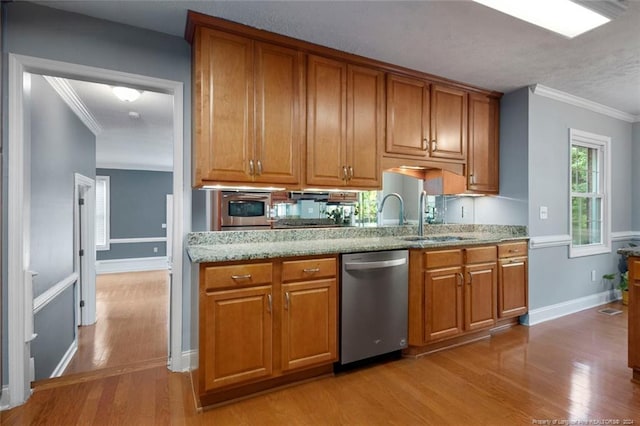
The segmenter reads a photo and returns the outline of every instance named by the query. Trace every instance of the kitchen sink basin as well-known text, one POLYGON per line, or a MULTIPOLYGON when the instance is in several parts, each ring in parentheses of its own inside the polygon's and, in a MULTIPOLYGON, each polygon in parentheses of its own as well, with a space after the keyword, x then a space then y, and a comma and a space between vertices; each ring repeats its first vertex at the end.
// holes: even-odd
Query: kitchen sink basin
POLYGON ((415 236, 403 237, 402 239, 406 241, 417 242, 433 243, 448 242, 453 242, 467 240, 471 239, 471 238, 455 236, 446 236, 448 235, 440 236, 436 236, 432 235, 430 236, 415 236))

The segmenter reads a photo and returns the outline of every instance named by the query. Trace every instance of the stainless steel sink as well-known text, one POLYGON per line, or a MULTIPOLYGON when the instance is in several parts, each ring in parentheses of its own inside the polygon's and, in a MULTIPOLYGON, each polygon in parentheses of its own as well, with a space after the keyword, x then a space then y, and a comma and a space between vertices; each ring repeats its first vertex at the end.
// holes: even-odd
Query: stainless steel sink
POLYGON ((406 241, 417 242, 433 243, 448 242, 453 242, 467 240, 472 239, 467 237, 451 236, 443 235, 445 236, 437 236, 431 235, 433 236, 415 236, 403 237, 402 239, 406 241))

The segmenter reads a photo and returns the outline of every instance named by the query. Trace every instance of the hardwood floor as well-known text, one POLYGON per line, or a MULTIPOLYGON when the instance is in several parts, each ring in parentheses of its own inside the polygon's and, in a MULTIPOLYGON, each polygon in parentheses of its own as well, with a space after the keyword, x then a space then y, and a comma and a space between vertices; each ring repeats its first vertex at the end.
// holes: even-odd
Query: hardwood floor
POLYGON ((624 419, 640 423, 640 385, 630 382, 631 371, 626 365, 627 312, 614 316, 603 315, 595 308, 529 328, 521 326, 496 334, 492 338, 415 359, 405 359, 360 369, 254 397, 199 413, 195 411, 189 376, 183 373, 170 373, 163 367, 155 367, 76 384, 36 390, 27 404, 1 414, 2 424, 121 424, 152 425, 170 424, 261 425, 426 425, 434 424, 529 425, 542 421, 564 420, 599 421, 603 424, 623 424, 624 419), (603 419, 621 423, 602 423, 603 419))
POLYGON ((88 372, 103 369, 117 368, 145 361, 166 361, 168 350, 168 307, 169 287, 167 270, 97 275, 96 280, 96 312, 97 320, 95 325, 78 327, 78 349, 74 357, 66 369, 64 375, 88 372))

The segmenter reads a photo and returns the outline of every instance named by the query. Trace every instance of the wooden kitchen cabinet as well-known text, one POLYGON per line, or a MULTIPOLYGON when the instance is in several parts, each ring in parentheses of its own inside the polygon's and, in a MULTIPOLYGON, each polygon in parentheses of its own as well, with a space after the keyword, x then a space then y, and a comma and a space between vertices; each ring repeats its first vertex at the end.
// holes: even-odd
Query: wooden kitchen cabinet
POLYGON ((465 285, 464 293, 465 297, 465 316, 464 329, 470 331, 490 327, 496 324, 497 310, 497 249, 495 245, 486 247, 465 248, 465 265, 464 269, 465 285))
POLYGON ((628 263, 628 287, 629 291, 628 314, 628 366, 633 369, 632 378, 635 383, 640 383, 640 257, 634 256, 630 256, 627 261, 628 263))
POLYGON ((295 50, 257 41, 220 31, 198 27, 194 37, 194 186, 201 186, 207 183, 237 183, 298 185, 300 181, 300 155, 304 132, 304 67, 303 54, 295 50))
POLYGON ((431 139, 429 147, 430 157, 436 159, 454 160, 460 162, 466 162, 467 146, 468 95, 466 91, 459 89, 435 83, 431 88, 431 139))
POLYGON ((498 271, 498 317, 501 319, 515 317, 525 314, 528 310, 528 264, 527 241, 506 243, 498 245, 499 268, 498 271))
POLYGON ((338 260, 336 256, 263 260, 200 265, 199 338, 199 368, 194 374, 198 395, 203 405, 221 401, 332 371, 332 363, 337 360, 338 284, 338 260))
POLYGON ((471 94, 469 100, 469 126, 467 182, 467 187, 469 191, 495 194, 499 193, 499 100, 485 95, 471 94))
POLYGON ((223 291, 204 292, 202 306, 203 310, 204 332, 200 339, 202 359, 204 392, 222 387, 271 376, 272 370, 272 289, 271 285, 223 291))
POLYGON ((424 342, 441 339, 458 335, 463 332, 463 284, 462 267, 455 267, 424 272, 424 290, 425 322, 424 327, 425 331, 424 342))
POLYGON ((306 180, 307 185, 331 187, 380 188, 381 184, 379 151, 384 135, 384 81, 382 72, 369 68, 348 64, 342 61, 312 55, 308 56, 306 180))

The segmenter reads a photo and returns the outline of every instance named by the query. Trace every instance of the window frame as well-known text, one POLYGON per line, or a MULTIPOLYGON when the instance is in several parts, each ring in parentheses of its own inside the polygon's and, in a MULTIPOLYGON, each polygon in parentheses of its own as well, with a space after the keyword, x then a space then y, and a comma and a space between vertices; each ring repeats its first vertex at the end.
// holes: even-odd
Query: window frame
POLYGON ((568 204, 569 234, 571 238, 569 248, 569 257, 572 258, 607 253, 611 253, 611 156, 610 152, 611 144, 611 137, 605 136, 570 128, 568 149, 569 147, 568 172, 569 178, 568 187, 569 191, 568 204), (572 148, 574 145, 598 150, 598 166, 600 170, 599 177, 599 190, 596 197, 601 199, 601 216, 602 220, 601 229, 601 243, 578 245, 574 245, 573 240, 573 213, 572 202, 575 195, 572 189, 572 148))
POLYGON ((100 176, 96 175, 96 201, 95 222, 96 226, 94 230, 95 234, 95 245, 96 251, 105 251, 110 250, 110 176, 100 176), (97 192, 98 182, 105 182, 105 203, 104 201, 105 209, 105 223, 104 227, 105 239, 105 245, 99 245, 98 242, 99 238, 98 237, 97 227, 98 223, 98 190, 97 192))

